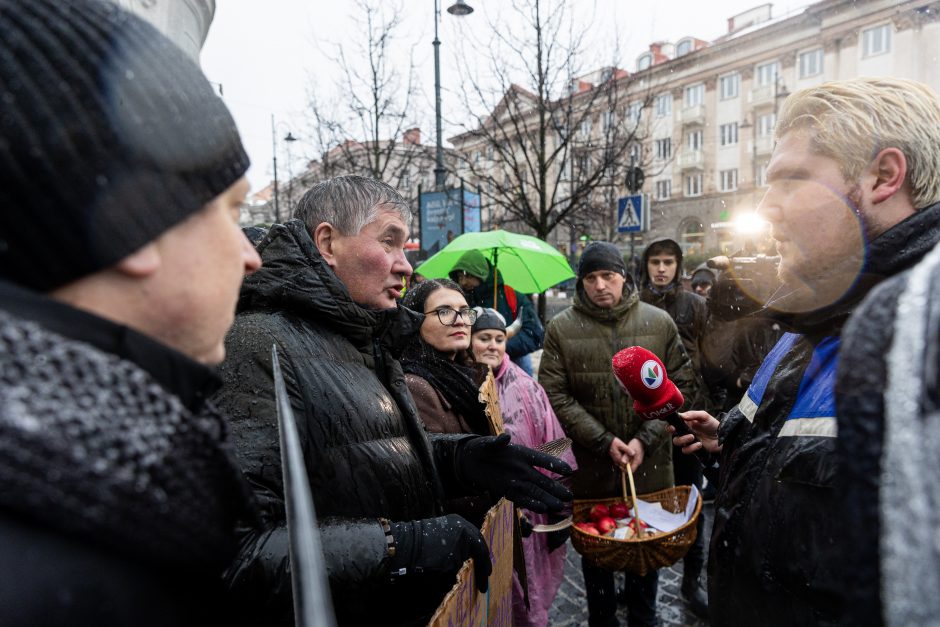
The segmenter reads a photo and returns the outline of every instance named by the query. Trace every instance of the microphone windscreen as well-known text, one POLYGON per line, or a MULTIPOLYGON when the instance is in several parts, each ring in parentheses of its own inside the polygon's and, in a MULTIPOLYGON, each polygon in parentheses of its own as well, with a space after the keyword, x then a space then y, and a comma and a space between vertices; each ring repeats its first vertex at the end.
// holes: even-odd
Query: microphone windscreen
POLYGON ((613 373, 620 384, 634 400, 633 410, 645 420, 663 418, 681 408, 684 399, 681 393, 672 381, 668 379, 665 367, 657 356, 645 348, 635 346, 624 349, 615 354, 612 360, 613 373))

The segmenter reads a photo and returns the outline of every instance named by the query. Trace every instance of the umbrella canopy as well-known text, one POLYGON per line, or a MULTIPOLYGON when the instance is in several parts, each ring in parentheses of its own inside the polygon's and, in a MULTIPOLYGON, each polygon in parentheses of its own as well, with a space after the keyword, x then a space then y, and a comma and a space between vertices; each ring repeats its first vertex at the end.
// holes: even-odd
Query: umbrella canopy
POLYGON ((522 293, 539 293, 561 282, 576 277, 567 260, 557 249, 537 238, 501 230, 467 233, 459 236, 414 270, 427 278, 446 278, 464 254, 472 250, 479 251, 498 272, 505 284, 522 293))

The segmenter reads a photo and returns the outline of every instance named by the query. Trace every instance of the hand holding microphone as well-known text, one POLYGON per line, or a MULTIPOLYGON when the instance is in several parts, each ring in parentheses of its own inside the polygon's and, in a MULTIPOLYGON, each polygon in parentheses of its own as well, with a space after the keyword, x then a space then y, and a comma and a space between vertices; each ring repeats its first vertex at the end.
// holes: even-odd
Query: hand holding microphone
MULTIPOLYGON (((634 400, 633 410, 644 420, 662 419, 674 428, 677 436, 694 435, 687 425, 676 413, 682 405, 684 400, 680 391, 668 377, 664 366, 659 358, 652 352, 642 347, 634 346, 619 351, 611 360, 614 374, 620 384, 634 400)), ((693 452, 705 468, 712 466, 715 460, 703 447, 693 452)))

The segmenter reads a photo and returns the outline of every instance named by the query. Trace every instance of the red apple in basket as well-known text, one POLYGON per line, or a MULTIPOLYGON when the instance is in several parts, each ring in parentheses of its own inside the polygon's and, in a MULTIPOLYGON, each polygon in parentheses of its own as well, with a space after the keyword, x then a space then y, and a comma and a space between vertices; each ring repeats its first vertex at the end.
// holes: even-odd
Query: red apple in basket
POLYGON ((592 507, 590 511, 589 516, 592 521, 596 522, 603 518, 611 516, 609 510, 607 506, 603 504, 597 504, 592 507))
POLYGON ((617 526, 616 521, 612 518, 608 516, 600 519, 597 523, 597 527, 601 534, 607 534, 613 531, 617 526))
POLYGON ((629 509, 625 503, 615 503, 609 507, 609 513, 612 518, 617 519, 623 519, 629 517, 629 509))
POLYGON ((628 523, 627 526, 633 529, 637 534, 640 531, 648 529, 649 525, 644 521, 640 520, 640 530, 637 529, 637 522, 635 518, 631 518, 628 523))
POLYGON ((575 525, 577 528, 586 533, 593 535, 600 535, 598 528, 594 524, 586 522, 575 523, 575 525))

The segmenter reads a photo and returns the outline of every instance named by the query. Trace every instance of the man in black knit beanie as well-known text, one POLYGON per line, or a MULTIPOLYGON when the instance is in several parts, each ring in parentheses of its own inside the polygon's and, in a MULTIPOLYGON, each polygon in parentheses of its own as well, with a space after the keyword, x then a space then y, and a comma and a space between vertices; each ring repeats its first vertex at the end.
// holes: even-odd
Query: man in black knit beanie
POLYGON ((239 207, 245 196, 248 161, 231 117, 196 65, 150 25, 110 3, 93 0, 0 0, 0 484, 0 625, 181 625, 232 624, 220 575, 235 553, 235 525, 254 516, 246 487, 230 449, 225 421, 204 400, 220 385, 212 367, 224 358, 224 336, 231 324, 242 278, 260 266, 260 259, 238 228, 239 207))

